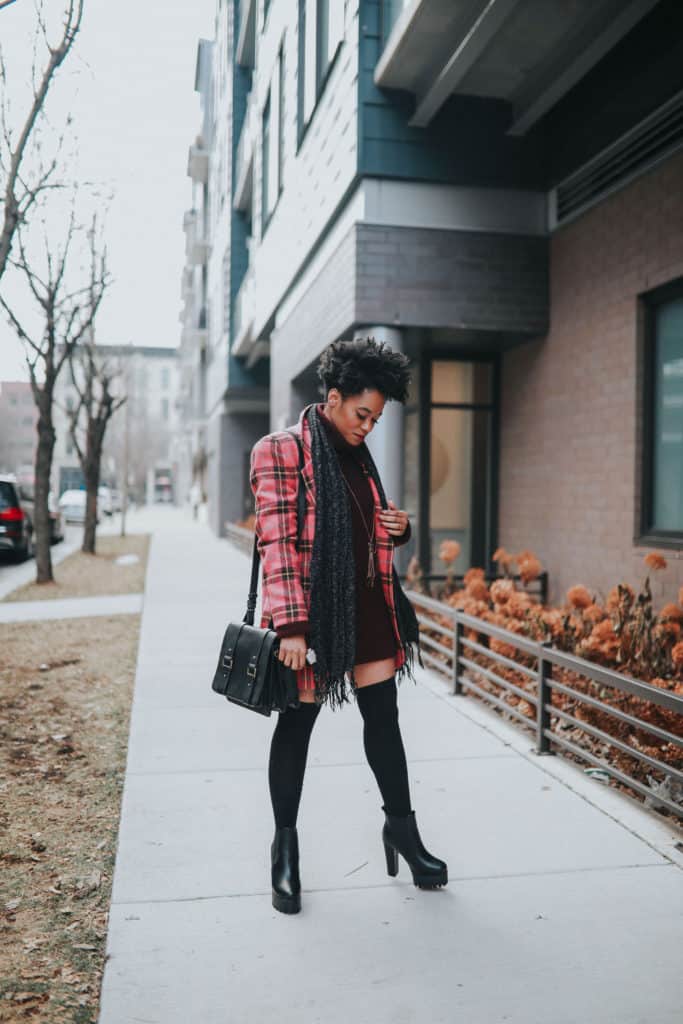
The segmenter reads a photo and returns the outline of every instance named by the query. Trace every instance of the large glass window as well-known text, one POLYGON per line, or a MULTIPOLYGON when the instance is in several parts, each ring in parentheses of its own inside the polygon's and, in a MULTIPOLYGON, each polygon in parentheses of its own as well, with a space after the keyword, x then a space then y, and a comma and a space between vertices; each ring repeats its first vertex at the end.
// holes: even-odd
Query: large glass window
POLYGON ((283 101, 283 49, 281 45, 262 116, 262 222, 264 231, 282 188, 284 102, 283 101))
POLYGON ((298 117, 300 138, 309 121, 323 87, 330 66, 344 35, 345 0, 299 0, 299 57, 298 80, 299 104, 298 117))
POLYGON ((648 450, 645 454, 651 465, 649 495, 649 530, 664 534, 683 535, 683 283, 680 296, 653 304, 649 309, 650 327, 649 337, 651 366, 649 406, 651 411, 648 450))

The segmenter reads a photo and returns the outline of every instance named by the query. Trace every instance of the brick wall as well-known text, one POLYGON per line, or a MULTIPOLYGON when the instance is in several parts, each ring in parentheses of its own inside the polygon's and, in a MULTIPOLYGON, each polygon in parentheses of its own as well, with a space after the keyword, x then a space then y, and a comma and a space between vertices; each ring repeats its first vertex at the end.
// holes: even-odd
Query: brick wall
MULTIPOLYGON (((553 234, 550 251, 550 331, 544 338, 508 351, 503 357, 501 435, 499 542, 509 550, 534 549, 549 572, 552 601, 562 601, 567 587, 579 582, 605 595, 618 580, 638 586, 645 572, 643 557, 653 548, 636 545, 638 431, 640 392, 638 376, 638 294, 683 275, 683 154, 678 154, 553 234)), ((683 581, 683 550, 660 549, 670 563, 666 571, 650 574, 657 603, 674 598, 683 581)))

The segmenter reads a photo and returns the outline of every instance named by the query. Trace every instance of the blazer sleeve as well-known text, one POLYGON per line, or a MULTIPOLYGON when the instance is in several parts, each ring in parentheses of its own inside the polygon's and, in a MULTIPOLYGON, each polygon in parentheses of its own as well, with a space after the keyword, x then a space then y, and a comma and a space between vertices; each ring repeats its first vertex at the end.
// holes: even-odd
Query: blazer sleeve
POLYGON ((301 580, 300 557, 296 549, 297 533, 297 497, 299 482, 299 455, 294 438, 285 440, 276 434, 270 434, 258 441, 252 449, 250 467, 250 482, 255 498, 255 528, 262 567, 263 589, 268 595, 273 627, 280 636, 302 635, 308 631, 308 613, 301 580))

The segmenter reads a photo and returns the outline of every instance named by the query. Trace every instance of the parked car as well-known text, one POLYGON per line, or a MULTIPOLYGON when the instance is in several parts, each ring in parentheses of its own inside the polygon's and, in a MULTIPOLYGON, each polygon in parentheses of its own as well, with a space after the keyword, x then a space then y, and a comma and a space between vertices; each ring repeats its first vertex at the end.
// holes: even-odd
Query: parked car
MULTIPOLYGON (((66 490, 61 496, 59 500, 59 506, 63 518, 65 522, 81 523, 85 521, 86 497, 86 490, 66 490)), ((99 512, 98 508, 97 522, 100 522, 99 512)))
MULTIPOLYGON (((64 530, 62 516, 54 492, 50 491, 48 495, 48 510, 50 525, 50 544, 56 544, 64 539, 64 530)), ((32 483, 25 481, 18 484, 19 496, 23 506, 27 511, 32 521, 34 521, 34 487, 32 483)))
POLYGON ((48 509, 50 520, 50 537, 52 545, 61 542, 64 538, 64 525, 61 510, 53 492, 51 490, 48 495, 48 509))
POLYGON ((18 560, 23 560, 34 555, 33 523, 27 503, 22 503, 15 479, 11 476, 2 475, 0 479, 0 550, 8 552, 18 560))
POLYGON ((110 516, 114 513, 113 493, 110 487, 101 484, 98 490, 98 510, 101 510, 105 515, 110 516))

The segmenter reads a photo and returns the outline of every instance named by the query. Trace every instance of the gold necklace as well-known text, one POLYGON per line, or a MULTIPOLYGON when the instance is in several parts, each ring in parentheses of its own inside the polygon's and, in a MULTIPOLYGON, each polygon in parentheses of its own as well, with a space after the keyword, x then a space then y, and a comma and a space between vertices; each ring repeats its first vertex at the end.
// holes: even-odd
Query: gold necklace
POLYGON ((368 562, 367 573, 365 582, 367 587, 373 587, 375 582, 376 575, 375 564, 375 555, 376 549, 374 541, 375 529, 375 523, 373 518, 372 531, 368 529, 367 522, 360 504, 343 471, 340 465, 340 470, 346 486, 358 509, 368 538, 368 562))

